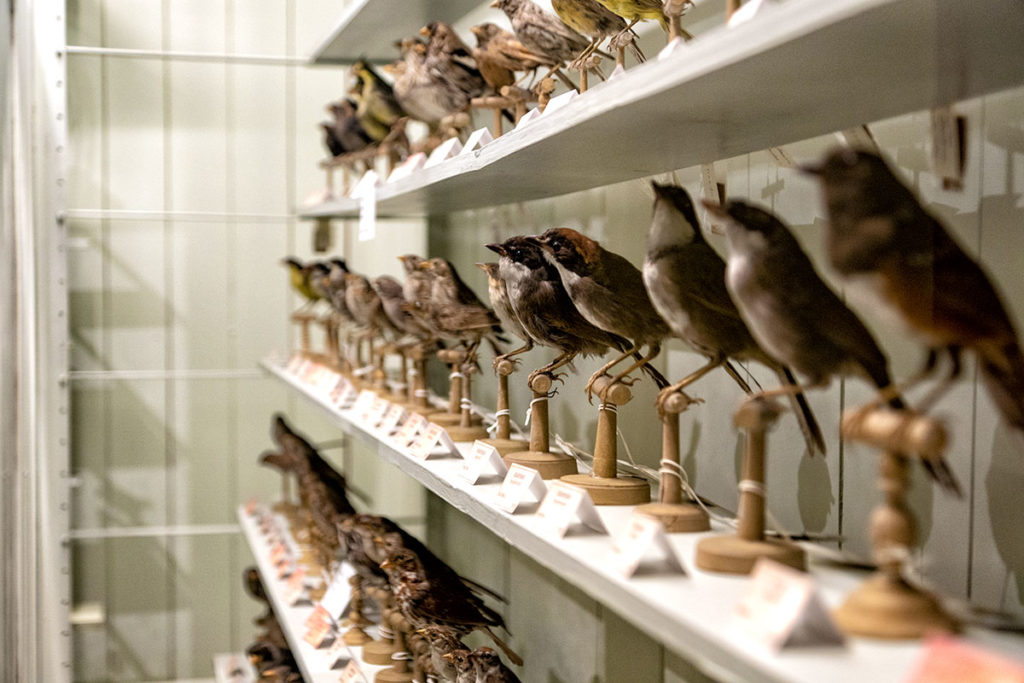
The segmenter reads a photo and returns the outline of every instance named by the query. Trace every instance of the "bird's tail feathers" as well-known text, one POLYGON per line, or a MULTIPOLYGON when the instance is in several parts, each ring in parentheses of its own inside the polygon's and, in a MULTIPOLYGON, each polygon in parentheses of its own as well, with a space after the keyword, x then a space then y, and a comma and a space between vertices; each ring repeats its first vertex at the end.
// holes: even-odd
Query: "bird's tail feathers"
POLYGON ((504 653, 513 664, 517 666, 523 666, 523 659, 505 643, 489 628, 485 626, 481 628, 504 653))
MULTIPOLYGON (((793 391, 788 393, 792 408, 796 417, 810 453, 813 457, 816 450, 822 454, 826 455, 826 448, 822 432, 814 414, 802 391, 793 391)), ((783 366, 777 370, 780 382, 785 386, 790 387, 799 386, 796 379, 789 367, 783 366)))
POLYGON ((1019 430, 1024 430, 1024 357, 1016 339, 1004 344, 979 346, 977 350, 979 358, 979 368, 982 379, 990 396, 1003 417, 1013 426, 1019 430))
MULTIPOLYGON (((670 382, 653 366, 649 363, 645 363, 641 366, 641 370, 649 377, 653 380, 659 389, 662 389, 670 386, 670 382)), ((636 360, 640 361, 643 357, 640 352, 634 352, 633 356, 636 360)))

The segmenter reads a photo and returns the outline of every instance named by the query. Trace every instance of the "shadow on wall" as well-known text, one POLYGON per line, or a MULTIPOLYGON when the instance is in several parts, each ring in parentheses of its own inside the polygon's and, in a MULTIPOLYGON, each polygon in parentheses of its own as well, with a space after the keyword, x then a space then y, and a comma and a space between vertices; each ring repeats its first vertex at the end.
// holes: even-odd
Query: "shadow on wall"
MULTIPOLYGON (((1021 465, 1021 454, 1024 450, 1024 438, 1009 427, 1004 421, 1000 421, 993 438, 991 461, 985 480, 989 518, 991 522, 991 533, 998 552, 1006 571, 1006 582, 1016 580, 1018 596, 1024 596, 1024 545, 1021 541, 1022 536, 1019 516, 1008 513, 1019 508, 1021 493, 1024 489, 1024 469, 1021 465)), ((1004 581, 1000 603, 1005 608, 1007 585, 1004 581)))

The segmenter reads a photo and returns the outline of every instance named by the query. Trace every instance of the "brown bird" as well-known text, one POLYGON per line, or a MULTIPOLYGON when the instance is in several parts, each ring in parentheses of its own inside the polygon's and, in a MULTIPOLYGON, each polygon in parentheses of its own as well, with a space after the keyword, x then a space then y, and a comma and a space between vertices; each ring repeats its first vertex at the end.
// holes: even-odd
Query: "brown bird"
POLYGON ((474 665, 470 657, 471 651, 463 648, 451 651, 443 656, 449 662, 454 673, 453 683, 476 683, 478 679, 474 665))
POLYGON ((460 582, 448 582, 437 584, 427 577, 418 556, 412 550, 404 549, 393 553, 381 564, 381 568, 387 573, 398 608, 408 621, 417 629, 431 624, 449 627, 460 636, 478 629, 486 633, 503 652, 517 665, 522 665, 522 659, 514 652, 492 631, 492 627, 504 627, 504 621, 498 613, 488 607, 460 582))
POLYGON ((542 55, 530 51, 511 33, 489 22, 475 26, 470 29, 476 38, 478 44, 471 52, 483 78, 494 91, 500 93, 501 87, 513 85, 516 81, 516 72, 531 72, 542 66, 556 66, 553 61, 542 55))
POLYGON ((934 369, 939 352, 945 352, 951 358, 951 372, 924 402, 930 407, 959 375, 961 349, 971 349, 978 357, 982 380, 1002 416, 1017 429, 1024 429, 1024 360, 1014 325, 991 279, 889 168, 881 157, 869 152, 844 149, 831 152, 820 165, 804 168, 821 179, 829 217, 827 247, 831 264, 850 284, 870 291, 884 305, 895 310, 909 328, 927 344, 930 353, 924 373, 934 369))
MULTIPOLYGON (((743 321, 726 288, 725 279, 726 263, 704 238, 689 194, 682 187, 654 184, 655 200, 643 271, 643 280, 654 306, 676 336, 709 359, 707 364, 676 384, 663 390, 658 397, 658 409, 669 395, 695 381, 714 368, 721 366, 748 395, 754 392, 728 360, 756 361, 772 369, 784 386, 795 387, 796 381, 790 370, 773 359, 760 348, 743 321)), ((817 422, 801 391, 788 392, 810 453, 825 452, 824 440, 817 422)))
POLYGON ((454 111, 458 111, 464 100, 463 94, 446 87, 429 69, 427 63, 427 45, 416 41, 407 41, 403 47, 403 56, 398 68, 393 88, 394 94, 402 108, 413 118, 435 129, 443 118, 454 111))
MULTIPOLYGON (((552 7, 561 21, 575 31, 591 40, 590 45, 578 56, 577 60, 594 52, 605 38, 624 34, 629 30, 623 19, 595 0, 552 0, 552 7)), ((629 44, 638 61, 644 61, 644 56, 631 35, 629 44)))
POLYGON ((530 0, 493 0, 489 6, 503 11, 508 16, 517 39, 531 52, 541 54, 554 63, 568 62, 588 47, 589 41, 578 33, 564 24, 558 17, 547 12, 530 0))
POLYGON ((394 327, 405 334, 425 342, 430 336, 430 331, 408 310, 403 292, 403 285, 395 278, 386 275, 377 277, 373 282, 373 287, 381 300, 383 311, 394 327))
POLYGON ((660 389, 669 386, 667 380, 648 363, 660 353, 662 339, 670 335, 670 330, 654 308, 644 286, 641 272, 626 259, 603 248, 597 242, 570 228, 555 228, 547 231, 538 238, 548 261, 556 267, 564 287, 576 308, 585 319, 598 328, 630 340, 632 346, 596 372, 587 383, 586 390, 589 398, 594 380, 647 345, 647 353, 614 378, 608 386, 620 381, 636 368, 649 368, 648 372, 660 389))
MULTIPOLYGON (((866 377, 883 393, 892 391, 887 359, 864 324, 820 278, 810 260, 786 226, 773 214, 738 200, 732 200, 723 207, 705 202, 708 210, 724 219, 729 248, 726 276, 727 288, 750 331, 761 347, 779 362, 786 364, 805 377, 809 387, 827 387, 833 375, 854 374, 866 377)), ((960 489, 946 462, 930 463, 922 461, 939 483, 956 492, 960 489)), ((905 407, 901 398, 896 396, 887 401, 896 410, 905 407)))
POLYGON ((427 40, 426 66, 439 82, 439 86, 451 91, 446 95, 453 101, 449 113, 467 109, 472 98, 483 94, 486 84, 478 69, 469 47, 464 43, 451 26, 443 22, 434 21, 423 27, 420 32, 427 40))
POLYGON ((333 156, 339 156, 343 154, 362 150, 374 141, 360 122, 357 113, 357 105, 352 99, 345 99, 330 103, 327 107, 328 112, 332 115, 332 122, 320 124, 324 131, 326 145, 333 156))
POLYGON ((492 649, 488 647, 481 647, 470 653, 469 658, 474 667, 477 683, 521 683, 517 675, 502 662, 498 654, 492 649))
POLYGON ((630 347, 629 340, 596 327, 581 315, 565 290, 556 267, 547 261, 541 244, 535 237, 515 236, 500 244, 487 244, 487 248, 499 254, 499 275, 505 283, 513 313, 533 343, 558 350, 560 355, 549 364, 531 374, 530 380, 537 374, 550 373, 568 364, 579 354, 585 357, 604 355, 611 346, 622 352, 630 347))
POLYGON ((494 367, 503 360, 510 359, 515 363, 519 362, 511 357, 530 351, 534 345, 533 340, 523 327, 512 307, 506 285, 499 273, 499 263, 477 263, 476 265, 484 271, 488 279, 488 291, 492 309, 500 322, 503 330, 516 335, 526 343, 522 346, 494 358, 494 367))
POLYGON ((396 338, 403 333, 392 323, 384 313, 381 299, 365 276, 354 273, 346 273, 345 299, 347 308, 357 322, 361 326, 369 333, 386 333, 396 338))
POLYGON ((434 625, 427 625, 417 630, 427 642, 430 653, 430 661, 436 675, 447 681, 455 680, 458 673, 452 661, 445 656, 455 651, 468 649, 455 631, 447 627, 434 625))
POLYGON ((483 339, 487 340, 497 356, 502 352, 501 343, 509 341, 501 335, 502 329, 497 318, 491 310, 484 305, 473 291, 460 277, 451 262, 435 256, 423 264, 433 275, 430 304, 430 316, 433 327, 449 338, 456 339, 466 345, 472 355, 483 339))

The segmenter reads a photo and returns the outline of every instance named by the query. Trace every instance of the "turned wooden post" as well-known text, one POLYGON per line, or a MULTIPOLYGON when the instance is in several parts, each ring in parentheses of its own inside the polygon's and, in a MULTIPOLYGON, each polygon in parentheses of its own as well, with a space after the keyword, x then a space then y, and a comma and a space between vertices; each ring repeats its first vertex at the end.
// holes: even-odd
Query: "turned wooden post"
POLYGON ((530 381, 530 387, 534 397, 530 406, 530 435, 529 450, 515 451, 504 456, 503 459, 507 465, 519 464, 535 470, 545 479, 555 479, 578 471, 576 461, 573 457, 563 453, 551 453, 549 442, 549 423, 548 402, 553 380, 551 374, 543 373, 534 376, 530 381))

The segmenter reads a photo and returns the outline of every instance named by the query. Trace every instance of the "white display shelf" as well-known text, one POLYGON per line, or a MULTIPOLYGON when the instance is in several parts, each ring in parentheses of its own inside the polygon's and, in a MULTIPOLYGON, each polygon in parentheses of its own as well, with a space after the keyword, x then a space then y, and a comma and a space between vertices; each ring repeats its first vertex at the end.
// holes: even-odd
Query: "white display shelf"
POLYGON ((310 59, 312 64, 328 64, 351 63, 361 58, 379 62, 392 62, 398 57, 398 51, 394 44, 406 36, 415 35, 421 27, 432 21, 443 21, 451 23, 479 5, 482 0, 357 0, 348 7, 329 34, 314 51, 310 59))
MULTIPOLYGON (((245 537, 257 562, 258 569, 275 613, 281 625, 293 654, 307 683, 338 683, 342 668, 331 668, 334 663, 328 656, 326 649, 317 649, 303 639, 304 625, 315 607, 308 603, 295 606, 288 605, 285 598, 287 580, 278 578, 270 557, 271 546, 261 532, 257 518, 246 513, 245 506, 240 506, 236 512, 245 537)), ((347 646, 348 656, 358 664, 366 683, 372 683, 377 672, 385 667, 370 665, 362 661, 362 648, 347 646)), ((274 515, 278 525, 287 534, 291 533, 288 520, 280 515, 274 515)), ((375 626, 366 630, 371 635, 375 635, 375 626)))
POLYGON ((259 677, 244 653, 226 653, 213 656, 215 683, 255 683, 259 677))
MULTIPOLYGON (((420 460, 386 442, 386 435, 359 423, 355 415, 332 404, 325 392, 307 384, 287 370, 287 360, 274 355, 262 361, 262 367, 322 409, 347 433, 376 448, 378 455, 516 548, 613 610, 671 650, 678 653, 716 679, 744 681, 822 681, 858 683, 904 680, 921 656, 922 646, 917 643, 890 642, 853 638, 844 646, 794 649, 776 653, 747 636, 734 622, 734 609, 748 585, 746 578, 712 574, 697 569, 693 561, 696 542, 710 534, 675 534, 669 540, 685 563, 688 576, 645 576, 628 580, 610 571, 611 538, 624 528, 632 512, 632 506, 600 507, 599 514, 612 535, 571 535, 559 540, 546 532, 536 513, 509 515, 494 506, 499 482, 471 485, 458 475, 462 460, 454 457, 420 460)), ((827 606, 839 606, 845 595, 869 574, 812 560, 810 571, 827 606)), ((1024 638, 971 628, 963 636, 978 645, 1020 660, 1024 647, 1024 638)), ((465 455, 471 448, 471 443, 458 443, 459 450, 465 455)), ((713 520, 713 534, 726 530, 713 520)))
MULTIPOLYGON (((629 69, 624 76, 596 86, 567 105, 501 137, 485 147, 419 171, 378 189, 378 217, 437 214, 566 194, 783 145, 905 113, 919 111, 1024 84, 1024 50, 1020 49, 1020 36, 1024 34, 1024 6, 1017 0, 792 0, 768 3, 752 20, 733 28, 721 27, 704 33, 663 60, 654 59, 629 69)), ((298 210, 301 217, 348 217, 359 214, 359 201, 345 198, 298 210)), ((382 42, 387 32, 372 37, 382 42)))

